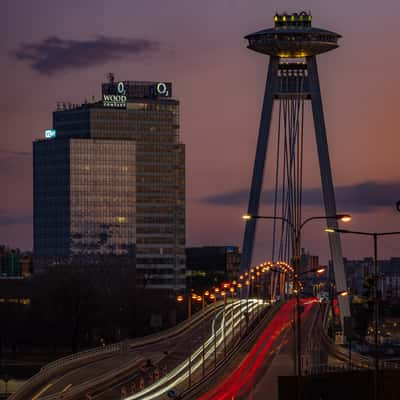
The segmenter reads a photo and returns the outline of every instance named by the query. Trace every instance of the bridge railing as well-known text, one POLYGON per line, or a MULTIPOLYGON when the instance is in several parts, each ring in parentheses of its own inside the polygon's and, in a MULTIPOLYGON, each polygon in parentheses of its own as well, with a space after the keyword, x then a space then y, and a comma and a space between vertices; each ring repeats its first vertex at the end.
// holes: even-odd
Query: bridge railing
MULTIPOLYGON (((104 346, 101 346, 66 356, 49 363, 42 367, 42 370, 50 369, 78 359, 90 358, 94 355, 106 355, 115 353, 121 350, 124 342, 119 342, 104 346)), ((127 344, 129 348, 134 348, 139 347, 178 333, 184 331, 188 325, 188 320, 186 320, 181 323, 173 327, 141 338, 128 340, 127 344)), ((192 316, 191 324, 194 325, 203 318, 201 312, 198 312, 192 316)), ((214 305, 211 304, 206 307, 205 312, 207 315, 214 310, 214 305)), ((220 301, 216 306, 220 306, 224 303, 220 301)))
MULTIPOLYGON (((371 370, 375 367, 372 364, 364 365, 349 363, 338 362, 334 363, 324 364, 310 366, 303 369, 304 375, 317 375, 330 373, 347 372, 352 371, 371 370)), ((391 361, 382 361, 379 365, 379 369, 381 370, 400 369, 400 361, 393 362, 391 361)))
POLYGON ((330 373, 346 372, 350 371, 363 370, 367 369, 358 365, 350 365, 345 363, 337 362, 335 363, 323 364, 317 365, 313 365, 303 369, 303 374, 307 376, 314 375, 318 375, 330 373))
MULTIPOLYGON (((113 355, 124 350, 124 344, 129 349, 139 348, 143 346, 155 343, 159 341, 178 336, 183 333, 189 325, 189 321, 185 320, 176 326, 166 330, 140 338, 99 347, 66 356, 56 360, 46 365, 36 374, 24 383, 14 394, 10 396, 9 400, 25 400, 31 394, 32 390, 58 375, 58 374, 65 373, 74 368, 78 368, 90 362, 94 362, 113 355)), ((203 317, 201 310, 192 316, 190 324, 193 327, 201 322, 203 317)), ((205 317, 214 312, 215 304, 210 304, 205 309, 205 317)), ((223 301, 218 301, 215 307, 219 308, 223 305, 223 301)))
POLYGON ((189 388, 185 389, 180 395, 184 398, 187 396, 192 399, 195 394, 200 394, 202 388, 219 375, 224 370, 235 355, 244 349, 257 338, 260 333, 260 330, 265 324, 270 322, 274 315, 278 313, 284 303, 282 302, 272 303, 272 307, 264 309, 260 315, 252 321, 253 323, 249 330, 241 337, 241 340, 237 341, 234 346, 227 351, 227 355, 217 362, 216 368, 214 368, 198 381, 189 388))

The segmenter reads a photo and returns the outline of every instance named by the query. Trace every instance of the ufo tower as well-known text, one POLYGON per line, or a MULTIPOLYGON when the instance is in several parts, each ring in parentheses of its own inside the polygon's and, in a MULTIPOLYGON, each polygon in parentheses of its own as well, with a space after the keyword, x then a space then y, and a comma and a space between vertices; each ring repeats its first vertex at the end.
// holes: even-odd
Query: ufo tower
MULTIPOLYGON (((326 217, 336 216, 337 212, 328 147, 327 138, 317 65, 317 55, 330 51, 338 47, 339 34, 326 30, 312 27, 312 17, 308 12, 288 14, 275 14, 273 27, 247 35, 248 48, 262 54, 270 56, 268 68, 252 179, 248 207, 248 215, 259 215, 260 196, 262 192, 264 170, 271 131, 274 102, 278 107, 278 135, 273 142, 278 144, 276 169, 267 172, 275 177, 275 196, 274 215, 289 220, 300 233, 302 196, 303 154, 307 154, 303 146, 304 131, 303 118, 305 104, 311 104, 322 186, 322 191, 326 217), (276 199, 281 199, 281 204, 277 206, 276 199), (284 190, 281 194, 277 195, 277 190, 284 190)), ((328 234, 337 292, 343 291, 347 289, 339 232, 328 234)), ((242 272, 251 265, 256 228, 257 217, 246 220, 241 268, 242 272)), ((279 235, 275 218, 274 223, 275 236, 279 236, 286 243, 273 249, 273 260, 286 255, 287 259, 292 260, 295 237, 282 226, 278 229, 283 229, 279 235)), ((350 315, 349 303, 347 297, 339 296, 341 318, 350 315)), ((337 218, 327 218, 326 223, 329 228, 337 228, 337 218)))

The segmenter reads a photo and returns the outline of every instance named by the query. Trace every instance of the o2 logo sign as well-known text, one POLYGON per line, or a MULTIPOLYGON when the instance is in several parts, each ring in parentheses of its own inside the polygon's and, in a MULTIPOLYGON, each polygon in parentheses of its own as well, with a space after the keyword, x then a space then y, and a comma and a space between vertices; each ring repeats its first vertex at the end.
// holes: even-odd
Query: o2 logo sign
POLYGON ((103 94, 103 106, 105 107, 122 108, 126 108, 127 98, 126 93, 125 86, 124 82, 118 82, 117 87, 117 94, 103 94))
POLYGON ((118 82, 117 87, 117 91, 119 95, 124 95, 126 94, 124 82, 118 82))
POLYGON ((158 96, 167 97, 171 97, 171 83, 160 82, 156 84, 156 95, 158 96))

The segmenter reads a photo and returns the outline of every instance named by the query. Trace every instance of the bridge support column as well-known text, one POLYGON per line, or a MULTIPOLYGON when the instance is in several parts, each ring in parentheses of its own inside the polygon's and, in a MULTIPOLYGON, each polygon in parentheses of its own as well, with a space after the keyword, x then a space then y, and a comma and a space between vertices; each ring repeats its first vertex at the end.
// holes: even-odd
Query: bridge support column
MULTIPOLYGON (((268 69, 261 119, 259 127, 257 146, 248 206, 248 214, 254 216, 259 214, 260 201, 272 117, 274 99, 295 100, 311 100, 316 140, 317 145, 325 213, 327 217, 336 217, 336 204, 328 148, 327 139, 317 67, 316 56, 308 56, 302 61, 290 63, 286 61, 281 64, 279 56, 271 56, 268 69)), ((329 238, 331 258, 333 263, 337 292, 346 290, 346 280, 339 233, 331 233, 329 238)), ((248 270, 251 266, 256 230, 257 218, 249 218, 246 222, 242 251, 241 272, 248 270)), ((350 309, 348 297, 338 296, 342 322, 344 317, 350 315, 350 309)), ((327 218, 327 225, 331 228, 337 228, 337 219, 327 218)), ((273 296, 279 283, 278 278, 272 278, 272 294, 273 296)), ((293 230, 299 229, 299 221, 291 219, 290 223, 293 230)))

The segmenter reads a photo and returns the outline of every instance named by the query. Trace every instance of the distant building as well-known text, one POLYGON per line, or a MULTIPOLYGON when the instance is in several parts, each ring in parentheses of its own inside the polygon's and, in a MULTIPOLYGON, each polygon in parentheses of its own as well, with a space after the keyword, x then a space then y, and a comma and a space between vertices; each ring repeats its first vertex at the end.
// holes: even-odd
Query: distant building
MULTIPOLYGON (((320 267, 319 260, 319 256, 313 255, 308 252, 307 253, 303 247, 301 250, 300 272, 300 273, 304 273, 305 271, 318 269, 320 267)), ((315 276, 315 272, 309 272, 311 273, 307 273, 307 276, 315 276)))
MULTIPOLYGON (((374 268, 374 261, 372 257, 367 257, 360 260, 350 260, 344 257, 344 262, 348 289, 352 295, 367 296, 372 291, 374 268)), ((379 288, 382 298, 386 300, 393 300, 397 297, 400 298, 400 257, 394 257, 386 260, 378 260, 378 271, 380 276, 379 283, 379 288)), ((331 270, 332 265, 330 261, 329 265, 331 270)))
POLYGON ((400 270, 396 272, 391 272, 384 274, 382 278, 380 287, 382 292, 382 298, 383 300, 400 302, 400 270))
POLYGON ((199 276, 210 277, 213 279, 232 279, 237 277, 239 273, 241 255, 237 246, 205 246, 201 247, 190 247, 186 248, 186 265, 189 275, 194 276, 199 276))
POLYGON ((12 249, 4 245, 0 247, 0 277, 26 277, 31 274, 32 264, 32 258, 31 254, 26 252, 22 252, 18 249, 12 249))
POLYGON ((301 281, 303 284, 303 290, 307 293, 312 294, 316 294, 322 291, 326 291, 325 282, 327 278, 327 273, 319 274, 315 271, 321 267, 318 255, 313 255, 308 251, 303 248, 301 249, 300 264, 301 281), (307 271, 313 271, 311 272, 305 272, 307 271))
POLYGON ((59 107, 53 114, 53 128, 45 132, 45 138, 33 142, 34 162, 34 240, 35 270, 41 271, 50 265, 76 263, 127 265, 136 268, 138 285, 156 289, 180 289, 185 287, 185 149, 179 138, 179 101, 171 98, 172 84, 162 82, 143 82, 125 81, 115 82, 111 75, 110 81, 102 85, 102 100, 77 106, 59 107))

